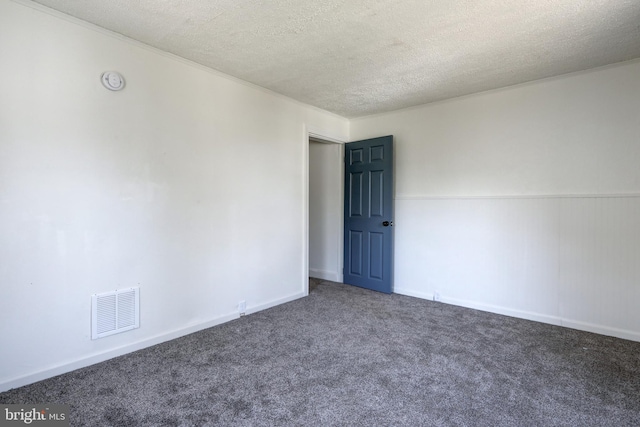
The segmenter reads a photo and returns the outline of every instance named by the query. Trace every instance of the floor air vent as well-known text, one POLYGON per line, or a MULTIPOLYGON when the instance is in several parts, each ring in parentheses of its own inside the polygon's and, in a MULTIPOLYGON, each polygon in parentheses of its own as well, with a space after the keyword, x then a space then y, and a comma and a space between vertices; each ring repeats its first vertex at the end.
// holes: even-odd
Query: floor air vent
POLYGON ((139 287, 133 287, 110 292, 92 295, 92 339, 96 339, 137 328, 139 327, 139 287))

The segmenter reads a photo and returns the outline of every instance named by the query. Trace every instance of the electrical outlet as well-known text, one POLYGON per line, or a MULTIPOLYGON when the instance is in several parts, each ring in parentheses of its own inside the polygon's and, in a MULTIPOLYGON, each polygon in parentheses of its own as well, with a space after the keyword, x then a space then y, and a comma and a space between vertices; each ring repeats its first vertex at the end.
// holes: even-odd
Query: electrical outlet
POLYGON ((437 291, 434 292, 433 300, 438 302, 441 301, 441 297, 439 292, 437 291))
POLYGON ((238 309, 240 316, 244 316, 246 312, 246 302, 245 300, 241 300, 238 304, 238 309))

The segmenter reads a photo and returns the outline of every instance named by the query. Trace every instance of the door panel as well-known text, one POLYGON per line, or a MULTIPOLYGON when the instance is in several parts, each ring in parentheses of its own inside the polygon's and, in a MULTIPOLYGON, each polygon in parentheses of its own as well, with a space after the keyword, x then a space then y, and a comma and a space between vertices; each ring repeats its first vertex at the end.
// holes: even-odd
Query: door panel
POLYGON ((376 138, 345 144, 345 224, 344 279, 345 283, 391 294, 393 286, 393 136, 376 138))
POLYGON ((369 235, 369 240, 370 244, 369 251, 369 274, 371 278, 382 280, 384 276, 383 271, 383 263, 376 261, 383 258, 384 254, 384 238, 383 233, 375 232, 371 232, 369 235))
POLYGON ((371 199, 370 204, 371 208, 370 211, 371 217, 380 217, 384 216, 384 202, 383 198, 384 194, 383 187, 384 189, 384 171, 371 171, 371 186, 371 199))
POLYGON ((362 217, 362 211, 363 175, 361 172, 357 172, 350 175, 350 189, 349 193, 350 197, 350 217, 362 217))
POLYGON ((363 254, 363 249, 362 244, 363 238, 363 232, 355 230, 351 230, 349 234, 349 251, 350 255, 349 270, 348 270, 351 275, 360 277, 362 276, 363 254))

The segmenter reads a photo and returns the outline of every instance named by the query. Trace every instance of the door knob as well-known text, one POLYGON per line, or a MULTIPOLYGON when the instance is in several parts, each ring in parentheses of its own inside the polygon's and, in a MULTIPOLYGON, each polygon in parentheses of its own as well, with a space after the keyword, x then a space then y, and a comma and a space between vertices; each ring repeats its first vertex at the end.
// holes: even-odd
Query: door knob
POLYGON ((393 226, 393 222, 391 221, 392 222, 388 221, 385 221, 381 224, 386 227, 389 226, 393 226))

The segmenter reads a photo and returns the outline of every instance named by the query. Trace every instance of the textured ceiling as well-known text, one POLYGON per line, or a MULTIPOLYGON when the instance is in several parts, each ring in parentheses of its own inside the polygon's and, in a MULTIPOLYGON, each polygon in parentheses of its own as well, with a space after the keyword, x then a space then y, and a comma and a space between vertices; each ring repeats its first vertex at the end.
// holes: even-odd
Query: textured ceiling
POLYGON ((42 4, 155 47, 320 108, 351 118, 383 112, 594 67, 640 57, 640 0, 266 0, 37 0, 42 4))

